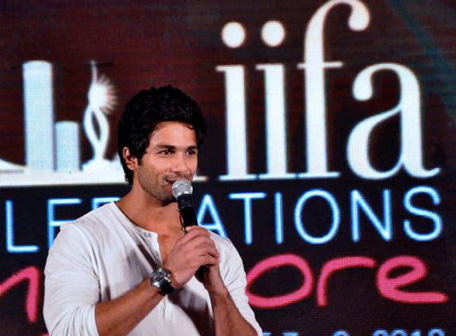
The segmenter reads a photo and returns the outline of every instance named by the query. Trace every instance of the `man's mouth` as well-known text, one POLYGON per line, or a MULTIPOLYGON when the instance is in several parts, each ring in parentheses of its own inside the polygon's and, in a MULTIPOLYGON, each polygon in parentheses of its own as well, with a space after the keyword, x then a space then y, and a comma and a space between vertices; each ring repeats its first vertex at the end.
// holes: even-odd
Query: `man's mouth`
POLYGON ((192 180, 186 177, 176 177, 174 178, 165 178, 165 180, 166 182, 171 184, 171 185, 175 182, 179 180, 185 179, 186 180, 190 181, 192 180))

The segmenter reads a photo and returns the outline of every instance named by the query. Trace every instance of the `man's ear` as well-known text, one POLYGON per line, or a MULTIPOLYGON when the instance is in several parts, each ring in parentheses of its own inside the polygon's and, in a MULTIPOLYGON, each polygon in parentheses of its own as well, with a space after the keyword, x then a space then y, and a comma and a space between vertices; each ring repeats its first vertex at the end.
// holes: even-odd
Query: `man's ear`
POLYGON ((124 147, 122 152, 124 161, 129 169, 134 172, 136 169, 137 171, 138 163, 138 159, 132 155, 131 154, 128 148, 129 147, 124 147))

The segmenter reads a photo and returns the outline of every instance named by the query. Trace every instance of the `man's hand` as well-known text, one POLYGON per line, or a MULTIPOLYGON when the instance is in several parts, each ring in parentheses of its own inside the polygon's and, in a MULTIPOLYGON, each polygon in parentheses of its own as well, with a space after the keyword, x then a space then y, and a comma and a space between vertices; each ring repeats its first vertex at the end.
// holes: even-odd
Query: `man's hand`
POLYGON ((214 319, 215 335, 220 336, 231 335, 256 336, 257 334, 255 330, 240 313, 234 303, 228 290, 224 284, 220 273, 219 264, 219 259, 220 255, 216 248, 214 243, 206 229, 196 226, 191 226, 187 228, 187 234, 177 240, 175 246, 168 256, 164 266, 171 272, 172 277, 172 287, 179 288, 186 284, 202 265, 208 269, 203 274, 203 279, 199 279, 204 285, 210 296, 212 306, 214 313, 214 319))
POLYGON ((209 270, 205 276, 211 289, 213 284, 220 287, 219 281, 223 285, 218 268, 218 264, 220 256, 208 231, 203 228, 195 226, 187 227, 187 234, 178 239, 174 247, 168 256, 164 266, 172 274, 171 283, 174 288, 179 288, 185 285, 202 265, 206 265, 209 270))
POLYGON ((217 264, 211 265, 206 265, 205 264, 207 271, 203 273, 203 279, 197 279, 202 281, 204 286, 210 295, 227 295, 228 291, 223 281, 220 273, 219 262, 217 264))

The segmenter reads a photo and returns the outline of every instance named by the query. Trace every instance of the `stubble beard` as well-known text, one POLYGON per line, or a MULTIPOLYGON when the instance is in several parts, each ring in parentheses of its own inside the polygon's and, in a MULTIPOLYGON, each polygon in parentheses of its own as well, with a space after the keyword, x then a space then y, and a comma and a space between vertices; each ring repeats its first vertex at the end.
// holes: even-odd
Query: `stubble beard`
POLYGON ((187 180, 191 182, 193 179, 193 174, 189 172, 188 174, 184 173, 180 174, 165 173, 164 175, 160 175, 152 174, 149 170, 144 167, 138 169, 138 182, 143 190, 144 191, 153 198, 157 199, 165 205, 175 202, 177 201, 172 194, 171 184, 167 181, 175 181, 183 179, 187 180))
POLYGON ((154 198, 166 205, 176 201, 172 194, 171 189, 168 192, 166 184, 161 184, 160 181, 152 181, 150 177, 146 174, 141 173, 143 172, 138 172, 138 182, 143 190, 144 191, 153 198, 154 198))

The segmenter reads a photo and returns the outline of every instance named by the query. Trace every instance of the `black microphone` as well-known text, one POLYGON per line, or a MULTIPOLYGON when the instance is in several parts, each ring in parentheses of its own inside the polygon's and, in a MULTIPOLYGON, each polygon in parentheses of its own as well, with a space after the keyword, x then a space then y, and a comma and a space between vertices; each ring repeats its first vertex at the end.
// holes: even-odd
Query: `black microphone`
MULTIPOLYGON (((174 182, 172 186, 172 193, 177 201, 182 220, 182 227, 184 232, 186 232, 186 227, 194 225, 198 225, 198 224, 192 198, 193 188, 191 184, 188 180, 182 179, 174 182)), ((204 273, 208 271, 208 268, 205 266, 201 266, 197 271, 195 275, 202 282, 204 282, 204 273)))
POLYGON ((182 226, 184 231, 189 226, 198 225, 195 210, 193 204, 192 196, 193 188, 191 184, 188 180, 182 179, 174 182, 172 186, 172 193, 177 201, 182 220, 182 226))

